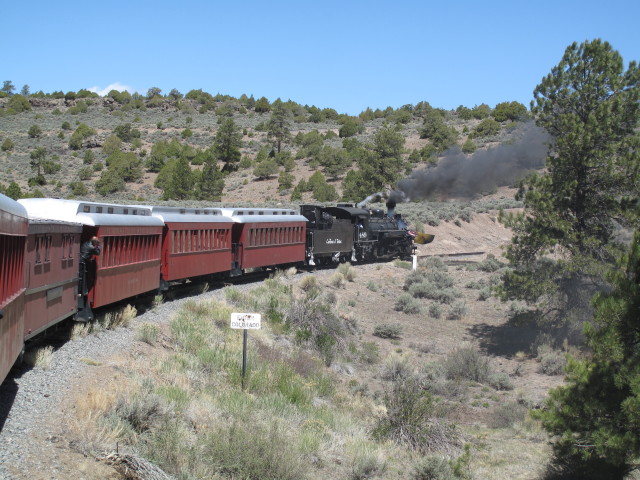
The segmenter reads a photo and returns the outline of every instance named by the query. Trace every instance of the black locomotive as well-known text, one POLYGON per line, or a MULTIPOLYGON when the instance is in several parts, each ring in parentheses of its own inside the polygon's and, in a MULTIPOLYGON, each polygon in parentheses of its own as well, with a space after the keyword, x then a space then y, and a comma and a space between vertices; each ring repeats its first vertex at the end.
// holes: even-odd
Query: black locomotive
POLYGON ((415 234, 409 231, 400 214, 394 214, 395 203, 390 200, 387 204, 388 210, 386 214, 382 209, 367 209, 359 205, 339 204, 334 207, 326 207, 318 205, 301 205, 301 213, 307 220, 306 256, 309 265, 326 265, 333 262, 386 260, 394 258, 408 259, 414 252, 416 247, 413 242, 415 234))

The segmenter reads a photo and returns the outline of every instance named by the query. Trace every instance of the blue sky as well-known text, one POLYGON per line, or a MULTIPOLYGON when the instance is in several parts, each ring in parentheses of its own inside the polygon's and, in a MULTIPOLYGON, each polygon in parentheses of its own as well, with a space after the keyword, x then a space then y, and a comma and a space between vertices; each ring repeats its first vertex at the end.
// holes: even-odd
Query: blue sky
POLYGON ((175 87, 184 94, 193 88, 237 97, 244 93, 273 100, 280 98, 356 115, 368 107, 382 109, 427 101, 434 107, 449 108, 516 100, 528 106, 535 86, 559 61, 568 44, 599 38, 609 41, 626 61, 640 60, 640 2, 628 0, 586 1, 401 1, 326 0, 321 2, 273 0, 267 1, 120 1, 102 2, 37 0, 25 3, 5 0, 1 8, 0 40, 4 46, 0 65, 0 81, 11 80, 18 91, 27 83, 32 91, 76 91, 82 88, 107 89, 117 84, 145 94, 150 87, 160 87, 165 94, 175 87))

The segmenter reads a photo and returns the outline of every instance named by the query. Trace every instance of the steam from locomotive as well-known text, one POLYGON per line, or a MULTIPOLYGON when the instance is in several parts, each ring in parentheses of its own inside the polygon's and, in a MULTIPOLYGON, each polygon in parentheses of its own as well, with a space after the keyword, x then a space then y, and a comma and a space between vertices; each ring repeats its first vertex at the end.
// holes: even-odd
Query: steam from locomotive
POLYGON ((478 151, 469 158, 456 147, 445 152, 444 156, 435 167, 415 171, 408 177, 398 182, 397 189, 389 195, 397 202, 404 202, 412 200, 433 199, 446 200, 456 198, 471 198, 475 195, 490 191, 496 187, 512 184, 532 170, 542 168, 547 155, 550 137, 545 130, 537 127, 532 122, 527 124, 516 134, 517 140, 511 144, 502 144, 490 149, 478 151))

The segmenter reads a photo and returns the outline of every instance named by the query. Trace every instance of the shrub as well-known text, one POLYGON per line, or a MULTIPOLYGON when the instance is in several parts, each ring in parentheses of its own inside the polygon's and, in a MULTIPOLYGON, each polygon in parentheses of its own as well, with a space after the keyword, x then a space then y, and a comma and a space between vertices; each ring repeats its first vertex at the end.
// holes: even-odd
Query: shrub
POLYGON ((386 471, 386 462, 371 454, 366 454, 360 455, 354 461, 350 477, 351 480, 365 480, 380 475, 386 471))
POLYGON ((462 300, 457 300, 452 306, 447 317, 451 320, 457 320, 463 317, 467 312, 466 303, 462 300))
POLYGON ((475 144, 472 139, 468 138, 463 145, 462 148, 463 153, 467 154, 471 154, 475 152, 477 148, 475 144))
POLYGON ((469 346, 464 346, 455 350, 448 355, 444 362, 445 374, 448 379, 457 380, 469 380, 481 383, 487 382, 490 372, 490 368, 488 359, 475 349, 469 346))
POLYGON ((539 358, 540 364, 540 368, 541 372, 547 375, 559 375, 563 373, 566 365, 566 359, 565 355, 561 352, 556 350, 552 350, 542 354, 539 358))
POLYGON ((362 360, 366 363, 370 364, 374 364, 378 362, 380 357, 379 353, 379 349, 378 345, 374 342, 363 342, 361 345, 361 349, 359 353, 362 360))
POLYGON ((160 329, 157 325, 149 323, 144 323, 139 327, 138 332, 138 340, 146 343, 150 345, 155 345, 159 337, 160 333, 160 329))
POLYGON ((491 373, 488 378, 488 383, 497 390, 502 390, 504 391, 511 390, 514 388, 513 384, 509 375, 503 372, 498 372, 494 373, 491 373))
POLYGON ((495 120, 491 118, 486 118, 479 123, 469 136, 469 138, 476 138, 489 137, 497 134, 500 130, 500 124, 495 120))
POLYGON ((407 314, 415 314, 420 313, 422 309, 421 304, 418 300, 414 298, 409 294, 401 294, 396 301, 394 308, 396 311, 400 311, 407 314))
POLYGON ((80 124, 76 129, 72 135, 69 141, 69 147, 73 150, 77 150, 81 148, 85 139, 91 136, 96 134, 96 131, 85 124, 80 124))
POLYGON ((516 402, 508 402, 497 406, 491 414, 488 424, 490 428, 507 428, 512 426, 516 423, 522 422, 526 417, 528 410, 526 406, 516 402))
POLYGON ((381 378, 385 380, 391 380, 395 381, 409 378, 411 376, 412 372, 410 367, 405 359, 393 356, 388 358, 382 368, 381 373, 381 378))
POLYGON ((438 303, 432 302, 429 306, 428 311, 430 316, 436 319, 440 318, 442 314, 442 308, 440 304, 438 303))
POLYGON ((373 335, 381 338, 390 339, 395 339, 400 338, 402 331, 401 325, 397 324, 391 324, 386 323, 380 324, 374 327, 373 335))
POLYGON ((282 426, 278 426, 276 422, 267 427, 262 426, 251 423, 244 424, 237 421, 230 421, 213 430, 204 440, 203 451, 207 457, 206 462, 214 471, 227 472, 231 478, 297 480, 306 477, 306 467, 294 448, 281 448, 294 442, 289 436, 282 426))
POLYGON ((428 271, 447 271, 447 266, 444 262, 440 257, 428 257, 425 259, 421 259, 419 262, 419 266, 423 268, 428 271))
POLYGON ((457 477, 450 463, 446 458, 439 456, 427 456, 418 461, 414 466, 411 475, 411 480, 456 480, 457 477))
POLYGON ((313 290, 318 288, 318 282, 316 277, 314 276, 305 276, 299 283, 299 285, 300 289, 306 292, 313 290))
POLYGON ((11 139, 7 138, 6 138, 0 147, 1 150, 5 152, 13 150, 15 147, 14 143, 11 139))
POLYGON ((93 168, 89 167, 82 167, 78 172, 78 177, 81 181, 85 181, 89 180, 92 176, 93 174, 93 168))
POLYGON ((481 289, 478 295, 478 300, 481 301, 485 301, 490 298, 491 298, 492 294, 491 288, 490 287, 486 287, 481 289))
POLYGON ((386 415, 380 419, 373 431, 374 437, 378 439, 388 438, 404 444, 423 453, 436 450, 444 450, 459 445, 460 441, 458 433, 454 425, 447 422, 441 418, 441 412, 437 401, 430 393, 425 391, 420 383, 412 377, 393 382, 393 388, 385 394, 384 401, 386 408, 386 415))
POLYGON ((478 269, 487 272, 492 273, 496 271, 505 266, 505 264, 501 262, 492 254, 488 254, 486 258, 482 261, 478 263, 478 269))
POLYGON ((72 195, 77 196, 83 196, 87 195, 89 191, 88 190, 84 183, 80 182, 73 182, 69 184, 69 185, 72 195))
POLYGON ((31 111, 32 108, 30 103, 26 97, 18 94, 11 96, 6 106, 8 112, 14 114, 23 112, 27 111, 31 111))
POLYGON ((330 285, 336 288, 344 288, 346 284, 346 280, 343 274, 339 272, 335 272, 330 278, 329 281, 330 285))
POLYGON ((436 293, 437 287, 430 282, 421 282, 419 283, 413 283, 409 288, 409 293, 412 297, 417 298, 434 298, 438 295, 436 293))
POLYGON ((33 125, 29 128, 28 133, 29 137, 34 138, 40 138, 42 135, 42 129, 37 125, 33 125))
POLYGON ((297 342, 301 344, 307 344, 314 347, 320 354, 328 367, 337 353, 346 350, 345 327, 343 323, 334 312, 332 308, 332 303, 313 296, 307 296, 301 299, 296 299, 292 301, 285 317, 288 326, 293 330, 297 342))
POLYGON ((346 281, 351 282, 355 280, 356 276, 356 272, 355 268, 352 267, 351 263, 347 262, 348 263, 343 263, 338 266, 337 271, 343 275, 346 281))

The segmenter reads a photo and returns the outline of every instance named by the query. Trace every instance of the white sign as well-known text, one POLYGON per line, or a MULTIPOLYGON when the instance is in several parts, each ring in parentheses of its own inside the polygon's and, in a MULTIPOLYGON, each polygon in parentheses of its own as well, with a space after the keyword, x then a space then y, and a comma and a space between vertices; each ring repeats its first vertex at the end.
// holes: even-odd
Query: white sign
POLYGON ((235 312, 231 314, 231 329, 261 329, 261 315, 256 313, 235 313, 235 312))

